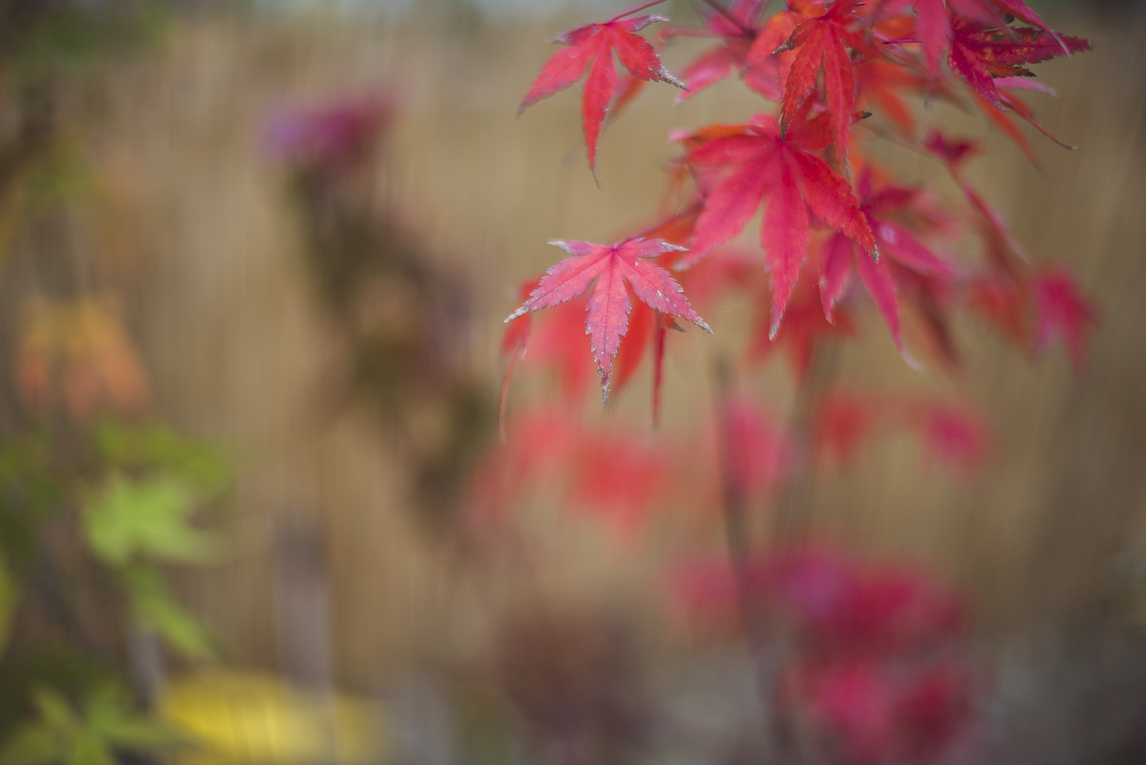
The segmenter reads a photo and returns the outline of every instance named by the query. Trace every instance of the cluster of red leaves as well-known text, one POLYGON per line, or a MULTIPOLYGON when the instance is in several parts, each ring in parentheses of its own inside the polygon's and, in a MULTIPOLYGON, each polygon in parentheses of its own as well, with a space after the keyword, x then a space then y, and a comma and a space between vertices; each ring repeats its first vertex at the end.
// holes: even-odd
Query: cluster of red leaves
MULTIPOLYGON (((711 316, 717 301, 732 292, 746 297, 754 311, 744 362, 761 361, 783 351, 801 382, 821 343, 855 334, 857 309, 872 304, 903 359, 955 372, 962 359, 952 326, 959 309, 978 313, 1023 349, 1039 350, 1060 339, 1076 366, 1082 363, 1095 313, 1065 268, 1037 268, 997 211, 967 179, 963 166, 979 147, 920 124, 912 100, 972 104, 1034 160, 1023 121, 1065 147, 1042 127, 1019 91, 1053 92, 1032 80, 1031 64, 1089 49, 1089 42, 1055 33, 1021 0, 793 0, 771 15, 764 0, 703 0, 700 28, 665 27, 651 44, 636 34, 661 17, 636 15, 654 2, 566 33, 522 103, 522 109, 585 78, 581 116, 593 176, 600 130, 651 81, 678 85, 682 102, 731 75, 777 108, 734 124, 673 131, 681 155, 671 166, 664 215, 607 245, 556 241, 570 256, 520 287, 521 306, 506 319, 502 416, 512 374, 521 358, 557 369, 567 404, 581 401, 595 362, 604 395, 623 387, 647 354, 653 359, 653 422, 658 418, 667 337, 679 318, 710 331, 697 311, 711 316), (944 163, 966 204, 949 205, 920 187, 897 181, 864 154, 863 134, 890 134, 898 143, 944 163), (661 65, 657 48, 683 36, 714 41, 674 77, 661 65), (758 214, 759 247, 734 243, 758 214), (954 252, 967 240, 979 242, 977 253, 954 252), (614 54, 630 74, 618 79, 614 54), (535 310, 549 314, 534 326, 535 310)), ((777 700, 834 747, 823 761, 898 763, 934 761, 950 751, 969 724, 972 680, 957 654, 964 636, 961 604, 916 571, 866 568, 826 552, 803 552, 756 559, 734 577, 726 561, 685 566, 672 589, 689 617, 732 621, 745 601, 764 608, 772 639, 790 642, 776 685, 777 700)), ((673 502, 712 508, 731 497, 744 506, 825 461, 844 463, 881 432, 912 433, 934 459, 964 473, 984 465, 990 446, 990 429, 969 406, 921 397, 835 393, 813 396, 791 431, 745 397, 727 394, 703 434, 678 442, 587 428, 569 414, 526 413, 502 428, 505 443, 479 475, 472 518, 500 513, 532 486, 556 487, 576 506, 606 514, 629 534, 654 507, 673 502)))
POLYGON ((467 518, 477 531, 497 528, 513 507, 542 489, 546 497, 561 497, 570 509, 601 519, 623 540, 632 539, 655 510, 671 506, 679 509, 720 507, 722 493, 733 492, 745 502, 766 497, 797 473, 847 463, 876 438, 896 430, 916 434, 933 461, 962 476, 984 465, 990 445, 989 428, 971 408, 921 396, 910 400, 835 391, 819 400, 814 412, 812 449, 805 456, 795 447, 799 437, 751 397, 741 394, 729 396, 711 422, 695 433, 649 435, 643 431, 587 424, 572 406, 538 408, 519 414, 509 423, 503 444, 488 455, 470 491, 467 518))
POLYGON ((679 488, 673 481, 675 459, 671 446, 650 444, 643 434, 615 428, 594 428, 569 411, 547 407, 515 417, 507 434, 506 443, 491 453, 478 471, 469 496, 467 519, 477 531, 498 527, 508 509, 530 489, 540 487, 565 498, 570 508, 605 520, 623 538, 629 538, 641 528, 649 512, 671 492, 679 488))
POLYGON ((940 400, 921 398, 905 400, 901 397, 879 396, 837 391, 823 397, 817 402, 813 432, 815 451, 820 458, 842 464, 852 461, 862 447, 881 432, 898 431, 916 434, 931 458, 965 476, 985 464, 991 445, 990 428, 981 416, 969 407, 940 400))
POLYGON ((848 558, 822 550, 802 550, 753 559, 737 579, 724 559, 705 559, 678 566, 670 588, 678 614, 693 623, 736 621, 742 595, 769 615, 769 624, 789 642, 792 653, 778 680, 777 701, 803 720, 823 740, 842 750, 844 761, 860 763, 928 762, 938 759, 960 741, 971 719, 972 676, 959 656, 965 636, 964 607, 960 600, 921 571, 904 567, 864 566, 848 558))
MULTIPOLYGON (((637 82, 661 80, 682 87, 682 100, 734 73, 758 96, 780 103, 778 118, 762 113, 739 125, 716 125, 672 135, 684 150, 673 176, 676 187, 691 179, 691 189, 673 214, 611 246, 569 243, 571 255, 524 291, 525 302, 511 317, 505 348, 525 351, 527 313, 569 301, 598 281, 587 304, 586 329, 605 393, 617 380, 612 358, 631 344, 638 361, 649 344, 663 352, 664 332, 679 316, 707 329, 680 290, 705 281, 710 292, 743 288, 746 267, 767 276, 752 279, 761 304, 770 306, 766 335, 753 342, 749 357, 765 357, 776 347, 787 347, 800 372, 818 341, 852 328, 846 310, 853 273, 871 298, 903 357, 930 356, 949 369, 959 363, 949 321, 960 304, 982 312, 1014 340, 1039 347, 1060 336, 1078 364, 1095 314, 1065 271, 1033 272, 1025 254, 994 209, 962 178, 961 165, 976 147, 933 133, 924 141, 905 98, 942 99, 962 104, 966 95, 1030 155, 1030 146, 1011 118, 1027 121, 1045 133, 1016 90, 1050 91, 1032 81, 1028 65, 1090 48, 1087 41, 1055 33, 1020 0, 887 0, 875 4, 844 0, 795 0, 771 16, 762 0, 705 3, 700 29, 666 28, 656 44, 687 36, 717 39, 675 78, 663 67, 654 46, 636 33, 661 17, 634 15, 654 2, 566 33, 522 103, 522 109, 573 84, 586 73, 582 114, 591 167, 607 112, 619 110, 637 91, 617 82, 614 53, 637 82), (899 140, 945 162, 964 192, 969 210, 945 212, 927 192, 894 183, 863 157, 854 131, 873 113, 899 134, 899 140), (737 268, 720 267, 695 280, 692 273, 720 254, 762 207, 761 252, 737 268), (937 245, 959 240, 962 226, 977 231, 983 241, 984 267, 957 266, 937 245), (817 274, 819 300, 799 277, 811 267, 817 274), (640 315, 628 319, 635 294, 640 315)), ((584 353, 570 336, 564 353, 584 353)), ((663 354, 654 352, 657 382, 663 354)))

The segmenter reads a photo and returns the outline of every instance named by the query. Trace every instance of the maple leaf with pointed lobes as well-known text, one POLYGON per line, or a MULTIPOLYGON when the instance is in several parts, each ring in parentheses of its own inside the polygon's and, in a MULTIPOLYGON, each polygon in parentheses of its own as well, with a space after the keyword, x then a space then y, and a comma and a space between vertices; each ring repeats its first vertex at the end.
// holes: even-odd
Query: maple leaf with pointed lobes
POLYGON ((969 204, 979 217, 982 230, 989 243, 989 253, 1000 268, 1008 269, 1007 252, 1011 252, 1024 262, 1030 262, 1030 257, 1020 242, 1011 234, 999 212, 995 209, 962 177, 961 170, 962 163, 982 149, 974 142, 958 139, 949 139, 937 130, 933 130, 923 144, 924 148, 943 161, 952 177, 957 182, 964 193, 969 204))
POLYGON ((765 361, 781 349, 786 355, 796 380, 803 380, 811 368, 814 356, 821 343, 832 339, 854 335, 854 326, 849 316, 841 311, 836 312, 834 325, 826 319, 819 300, 812 286, 806 282, 801 282, 794 289, 784 322, 776 336, 769 336, 769 320, 762 310, 758 316, 754 337, 747 350, 747 360, 751 362, 765 361))
POLYGON ((929 75, 933 78, 938 75, 939 63, 948 52, 952 31, 952 19, 958 17, 981 24, 986 28, 1007 28, 1007 14, 1038 28, 1056 40, 1065 53, 1065 44, 1057 33, 1050 29, 1036 13, 1020 0, 948 0, 946 7, 943 0, 914 0, 912 4, 917 16, 915 27, 917 41, 921 46, 929 75))
POLYGON ((765 207, 760 239, 771 274, 773 305, 770 336, 775 337, 808 249, 810 234, 809 209, 825 224, 857 241, 865 251, 878 258, 875 239, 848 182, 835 173, 827 163, 813 152, 824 150, 830 141, 826 114, 807 120, 805 115, 809 107, 805 105, 785 137, 773 117, 759 114, 738 133, 708 141, 690 151, 685 161, 696 167, 731 167, 708 193, 693 236, 690 264, 738 234, 764 201, 765 207))
POLYGON ((640 301, 660 312, 686 319, 711 334, 711 329, 691 307, 678 284, 666 270, 648 260, 668 252, 685 249, 662 240, 629 239, 616 246, 600 245, 576 241, 569 242, 557 241, 550 243, 573 255, 551 267, 527 301, 506 319, 507 323, 529 312, 560 304, 584 293, 595 280, 596 284, 589 299, 586 331, 590 336, 592 353, 598 365, 603 396, 607 400, 613 361, 628 327, 631 303, 625 281, 640 301))
POLYGON ((975 92, 996 108, 1005 110, 1011 107, 1000 94, 994 82, 995 78, 1026 77, 1035 76, 1022 65, 1042 62, 1060 55, 1090 50, 1090 43, 1084 39, 1062 36, 1040 29, 1006 27, 990 29, 977 22, 956 18, 953 23, 948 64, 975 92))
POLYGON ((933 79, 938 76, 940 64, 948 47, 951 29, 948 13, 943 0, 915 0, 913 7, 917 14, 916 35, 923 51, 926 70, 929 77, 933 79))
POLYGON ((534 103, 573 85, 588 71, 582 98, 582 117, 589 164, 595 176, 598 138, 617 85, 617 74, 613 58, 615 53, 629 73, 640 80, 660 80, 687 90, 685 85, 665 69, 652 45, 636 33, 655 22, 668 21, 662 17, 651 15, 623 18, 639 9, 633 9, 603 23, 594 23, 569 31, 555 40, 567 46, 552 56, 544 66, 519 107, 519 114, 534 103))
POLYGON ((701 54, 681 71, 681 79, 689 89, 677 95, 678 104, 687 100, 738 70, 745 85, 757 94, 774 101, 782 100, 784 82, 794 55, 790 53, 775 54, 776 49, 790 37, 795 25, 792 13, 781 11, 766 20, 761 18, 767 4, 758 0, 735 0, 726 10, 717 6, 699 8, 705 25, 703 30, 675 30, 673 36, 714 36, 723 38, 722 44, 701 54))
POLYGON ((904 137, 912 138, 915 132, 916 120, 911 110, 901 97, 899 91, 909 89, 922 92, 928 83, 922 75, 896 63, 887 60, 872 59, 855 64, 854 71, 858 87, 858 107, 863 108, 868 106, 881 112, 904 137))
POLYGON ((826 240, 822 250, 820 286, 825 316, 831 321, 833 307, 842 298, 849 284, 853 265, 867 291, 873 299, 890 332, 900 355, 907 357, 900 330, 899 306, 896 295, 897 289, 891 261, 915 273, 943 279, 953 279, 955 274, 951 267, 918 242, 910 232, 889 218, 908 209, 915 195, 914 190, 887 185, 876 190, 870 169, 865 169, 858 184, 861 196, 860 209, 867 219, 882 254, 889 256, 876 261, 862 253, 855 253, 855 242, 840 233, 826 240))
POLYGON ((856 83, 848 47, 858 50, 868 50, 869 46, 860 30, 863 22, 854 11, 858 0, 835 0, 826 7, 810 2, 803 5, 799 14, 805 17, 795 28, 781 49, 797 51, 786 81, 781 109, 780 126, 782 135, 787 131, 808 97, 816 90, 818 73, 823 72, 824 99, 831 126, 831 134, 842 166, 847 167, 847 137, 855 107, 856 83))

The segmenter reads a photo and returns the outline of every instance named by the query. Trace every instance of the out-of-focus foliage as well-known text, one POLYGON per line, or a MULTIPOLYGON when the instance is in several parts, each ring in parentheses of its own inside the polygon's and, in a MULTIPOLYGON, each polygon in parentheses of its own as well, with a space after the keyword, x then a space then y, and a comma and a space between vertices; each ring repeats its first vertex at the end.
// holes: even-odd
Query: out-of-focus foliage
POLYGON ((102 179, 93 159, 92 118, 98 114, 110 70, 157 48, 171 6, 157 0, 8 0, 0 4, 0 262, 4 267, 5 316, 12 321, 0 344, 5 354, 0 367, 11 383, 0 389, 0 690, 0 761, 17 765, 114 763, 126 752, 162 752, 177 741, 173 733, 136 711, 162 678, 162 642, 191 660, 212 657, 214 645, 196 616, 183 608, 167 583, 164 565, 205 563, 221 549, 218 536, 205 528, 204 507, 219 503, 230 477, 223 458, 211 448, 170 429, 146 424, 153 401, 148 373, 125 310, 124 283, 109 277, 101 225, 89 226, 91 210, 99 208, 102 179), (129 667, 134 670, 134 694, 126 691, 129 667), (157 663, 140 657, 148 650, 160 657, 157 663), (20 278, 30 262, 35 279, 20 278))
POLYGON ((31 692, 36 713, 35 720, 19 726, 0 751, 0 764, 12 765, 112 765, 117 762, 119 752, 171 751, 180 745, 181 739, 171 728, 135 712, 129 695, 117 685, 109 681, 87 692, 77 709, 62 692, 46 686, 36 686, 31 692))
POLYGON ((332 756, 350 765, 378 762, 386 755, 391 734, 384 716, 377 708, 363 700, 344 695, 332 696, 298 688, 277 677, 248 673, 227 673, 215 671, 189 676, 173 683, 164 693, 159 705, 163 718, 183 732, 195 745, 177 758, 180 765, 306 765, 331 761, 332 756))

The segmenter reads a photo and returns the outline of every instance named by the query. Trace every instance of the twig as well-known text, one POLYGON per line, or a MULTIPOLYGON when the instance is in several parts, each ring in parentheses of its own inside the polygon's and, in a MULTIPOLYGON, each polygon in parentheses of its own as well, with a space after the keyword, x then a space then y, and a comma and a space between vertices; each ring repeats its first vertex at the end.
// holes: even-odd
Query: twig
POLYGON ((748 505, 741 480, 733 471, 731 453, 733 446, 728 428, 731 382, 731 374, 725 360, 718 360, 714 372, 718 443, 718 456, 723 498, 726 543, 735 584, 746 639, 756 670, 757 689, 764 707, 765 727, 771 736, 778 762, 792 763, 797 761, 793 727, 784 708, 776 701, 775 678, 782 659, 778 644, 769 648, 769 628, 767 615, 754 595, 750 559, 751 546, 747 515, 748 505))
POLYGON ((609 19, 606 23, 611 23, 619 20, 625 17, 639 12, 653 6, 661 4, 667 0, 651 0, 623 12, 609 19))

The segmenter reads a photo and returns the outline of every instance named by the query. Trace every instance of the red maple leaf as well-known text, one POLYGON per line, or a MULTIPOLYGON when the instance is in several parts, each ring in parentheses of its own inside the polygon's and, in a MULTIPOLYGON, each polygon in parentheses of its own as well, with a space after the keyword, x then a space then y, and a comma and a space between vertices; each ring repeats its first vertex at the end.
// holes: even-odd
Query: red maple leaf
POLYGON ((847 135, 855 105, 856 85, 851 56, 846 49, 865 50, 869 47, 860 31, 862 21, 855 11, 857 0, 835 0, 826 6, 810 2, 803 4, 796 15, 804 17, 782 48, 797 51, 786 81, 780 119, 781 134, 786 132, 807 98, 816 88, 818 75, 822 71, 824 99, 831 128, 831 134, 842 166, 847 167, 847 135))
POLYGON ((699 8, 704 22, 704 30, 675 30, 675 36, 715 36, 723 38, 722 44, 701 54, 681 71, 681 79, 689 89, 676 97, 681 103, 735 71, 740 71, 742 81, 752 91, 773 101, 782 100, 782 83, 786 79, 793 54, 775 52, 789 38, 795 26, 792 14, 782 11, 763 21, 762 14, 767 4, 760 0, 736 0, 726 10, 717 5, 699 8))
POLYGON ((586 328, 601 379, 603 397, 607 400, 613 359, 628 328, 631 301, 625 281, 640 301, 657 311, 686 319, 707 332, 712 330, 691 307, 678 284, 666 270, 648 260, 668 252, 684 249, 660 239, 630 239, 616 246, 600 245, 576 241, 550 243, 573 255, 551 267, 525 303, 506 319, 507 323, 529 312, 560 304, 584 293, 596 279, 596 284, 589 299, 586 328))
POLYGON ((1085 333, 1097 323, 1097 316, 1094 309, 1081 293, 1072 275, 1064 269, 1053 269, 1034 277, 1033 290, 1035 297, 1036 318, 1035 343, 1037 349, 1045 349, 1056 336, 1061 337, 1076 368, 1081 367, 1085 359, 1085 333))
POLYGON ((1005 28, 1007 24, 1006 13, 1043 31, 1059 43, 1065 53, 1065 45, 1060 36, 1048 27, 1036 13, 1020 0, 948 0, 946 7, 943 0, 914 0, 912 5, 916 13, 916 39, 920 43, 929 75, 934 78, 938 73, 939 63, 948 52, 952 33, 952 17, 958 17, 981 24, 986 28, 1005 28))
POLYGON ((841 311, 834 316, 835 324, 826 319, 819 300, 813 287, 806 283, 800 283, 793 292, 784 323, 774 336, 769 336, 769 318, 761 311, 754 337, 747 351, 747 360, 754 362, 766 360, 776 351, 783 350, 787 356, 792 371, 797 380, 803 380, 811 367, 813 358, 820 344, 830 339, 854 335, 854 328, 849 317, 841 311))
POLYGON ((568 464, 572 474, 569 497, 572 506, 599 516, 610 522, 623 540, 632 540, 659 497, 663 497, 672 485, 673 469, 665 449, 649 442, 644 433, 624 431, 592 431, 584 434, 580 448, 568 464))
POLYGON ((987 275, 974 280, 969 287, 968 304, 1016 344, 1025 347, 1029 345, 1030 332, 1029 321, 1030 306, 1029 287, 1026 282, 998 268, 987 275))
MULTIPOLYGON (((557 307, 546 315, 531 334, 527 366, 540 365, 555 371, 561 395, 566 403, 572 405, 581 401, 591 379, 593 370, 591 360, 584 352, 581 339, 584 335, 584 313, 588 301, 583 296, 557 307)), ((520 317, 513 322, 509 326, 526 319, 528 315, 520 317)), ((534 290, 540 280, 534 280, 534 290)), ((521 296, 527 300, 529 292, 521 296)))
POLYGON ((913 6, 917 14, 916 29, 916 36, 923 50, 926 70, 929 77, 934 78, 938 76, 940 62, 947 51, 951 32, 950 20, 943 0, 915 0, 913 6))
POLYGON ((554 54, 544 66, 519 107, 519 114, 534 103, 574 84, 588 71, 582 99, 582 117, 589 164, 595 175, 596 152, 599 134, 617 85, 617 74, 613 57, 615 53, 629 73, 635 77, 645 81, 661 80, 686 90, 686 86, 665 69, 652 45, 636 33, 654 22, 667 21, 664 17, 647 15, 630 18, 625 17, 655 3, 647 3, 600 23, 594 23, 568 31, 555 40, 568 46, 554 54))
POLYGON ((861 109, 870 106, 878 110, 906 137, 913 138, 917 120, 901 95, 901 91, 908 90, 922 92, 928 85, 926 78, 919 72, 885 59, 870 59, 857 63, 853 68, 857 83, 857 107, 861 109))
POLYGON ((1000 94, 994 82, 995 78, 1032 77, 1032 73, 1022 65, 1042 62, 1059 55, 1089 50, 1091 44, 1084 39, 1059 36, 1041 29, 1004 27, 1000 28, 987 28, 981 23, 957 17, 953 21, 948 64, 975 92, 996 108, 1005 110, 1011 107, 1000 94))
POLYGON ((985 464, 991 441, 990 428, 979 413, 968 407, 941 401, 922 401, 907 407, 906 414, 907 425, 916 427, 930 455, 964 476, 985 464))
POLYGON ((849 184, 814 152, 821 151, 831 142, 825 114, 805 120, 806 106, 785 136, 774 118, 760 114, 736 133, 704 142, 686 157, 689 164, 702 170, 713 167, 730 168, 709 192, 695 230, 691 262, 737 235, 766 199, 760 240, 771 272, 773 304, 770 336, 775 336, 807 252, 810 233, 809 209, 824 223, 857 241, 864 250, 876 257, 876 242, 849 184))
POLYGON ((892 219, 893 215, 904 213, 915 196, 913 190, 890 185, 875 190, 871 170, 865 169, 858 184, 861 194, 860 210, 867 219, 882 254, 886 256, 877 260, 855 251, 855 242, 840 233, 826 240, 822 250, 820 286, 825 316, 831 321, 833 308, 846 292, 854 268, 865 288, 874 301, 890 332, 900 354, 906 356, 900 329, 899 304, 896 295, 898 287, 893 275, 896 265, 924 276, 951 280, 954 276, 953 268, 917 241, 910 232, 892 219))
POLYGON ((777 486, 786 478, 792 457, 792 446, 790 436, 773 421, 772 417, 745 396, 737 395, 724 402, 721 408, 719 424, 724 479, 737 496, 745 497, 759 491, 777 486))
POLYGON ((873 434, 881 418, 880 403, 871 397, 845 392, 833 392, 819 400, 814 419, 814 443, 816 452, 819 456, 833 459, 839 466, 850 462, 857 452, 859 445, 873 434))
POLYGON ((970 206, 978 216, 989 245, 989 253, 1004 270, 1008 270, 1007 251, 1011 252, 1025 263, 1031 259, 1022 244, 1014 237, 1006 226, 1000 213, 994 208, 962 177, 961 170, 962 163, 982 149, 974 142, 960 139, 949 139, 937 130, 933 130, 922 146, 942 160, 964 193, 970 206))

